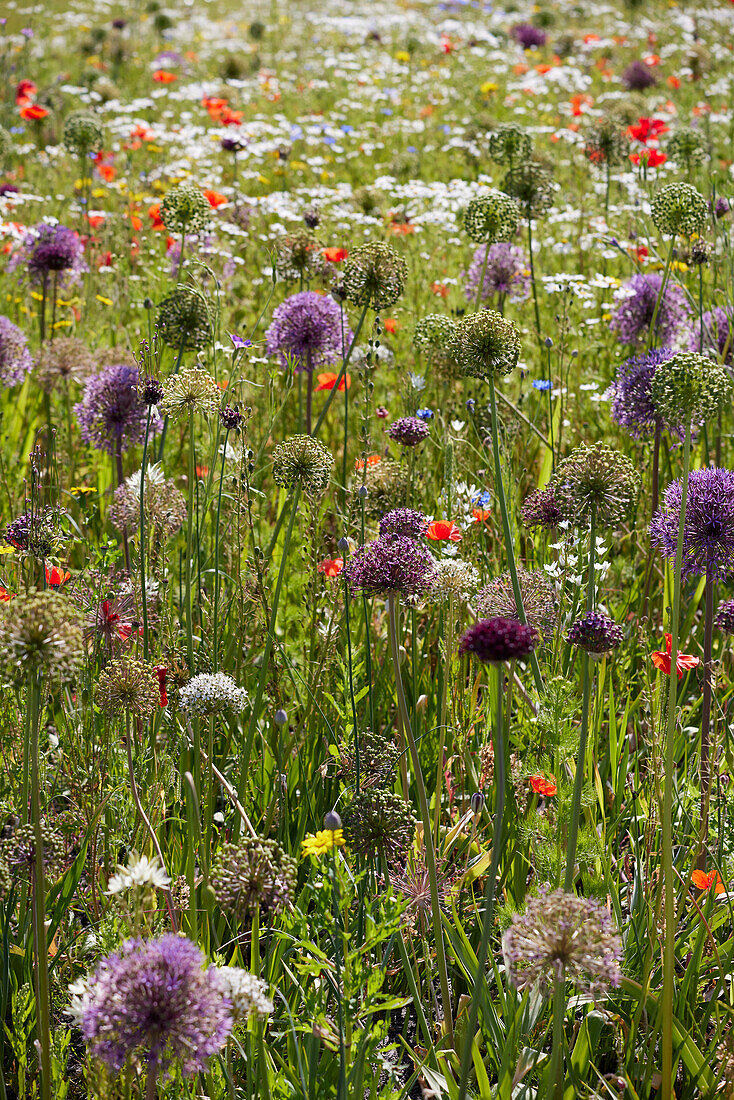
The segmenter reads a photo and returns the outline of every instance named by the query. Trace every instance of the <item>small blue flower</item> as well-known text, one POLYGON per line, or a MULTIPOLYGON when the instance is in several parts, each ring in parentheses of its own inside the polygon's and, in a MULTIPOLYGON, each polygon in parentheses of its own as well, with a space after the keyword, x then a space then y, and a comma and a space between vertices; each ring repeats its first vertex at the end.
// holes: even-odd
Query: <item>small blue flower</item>
POLYGON ((547 391, 551 389, 551 381, 547 379, 539 379, 533 381, 532 385, 536 390, 547 391))
POLYGON ((415 414, 417 418, 427 421, 433 419, 434 415, 433 410, 426 408, 420 408, 422 409, 417 409, 415 414))
POLYGON ((474 413, 476 403, 475 400, 470 398, 466 402, 466 407, 470 412, 474 413))
POLYGON ((235 349, 243 349, 252 346, 252 340, 247 340, 234 333, 230 333, 229 335, 235 349))
POLYGON ((492 498, 491 494, 487 489, 477 494, 472 500, 472 504, 475 506, 480 506, 485 509, 491 502, 492 498))

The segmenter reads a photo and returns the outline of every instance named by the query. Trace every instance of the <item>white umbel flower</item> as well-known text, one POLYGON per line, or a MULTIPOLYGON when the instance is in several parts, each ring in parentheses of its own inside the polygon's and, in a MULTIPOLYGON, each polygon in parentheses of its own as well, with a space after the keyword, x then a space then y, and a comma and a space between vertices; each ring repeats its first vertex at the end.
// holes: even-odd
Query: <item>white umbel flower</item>
POLYGON ((245 1022, 250 1016, 267 1017, 273 1010, 273 1003, 267 994, 268 987, 266 983, 251 973, 241 968, 225 966, 218 970, 217 974, 232 1005, 232 1016, 236 1022, 245 1022))
POLYGON ((129 857, 127 867, 119 866, 116 873, 112 875, 108 882, 107 895, 118 894, 135 887, 145 887, 166 888, 171 880, 159 863, 157 857, 150 858, 133 854, 129 857))
POLYGON ((246 690, 237 686, 232 678, 221 672, 214 674, 203 673, 194 677, 179 690, 180 707, 191 717, 205 716, 225 711, 240 712, 244 710, 248 699, 248 694, 246 690))

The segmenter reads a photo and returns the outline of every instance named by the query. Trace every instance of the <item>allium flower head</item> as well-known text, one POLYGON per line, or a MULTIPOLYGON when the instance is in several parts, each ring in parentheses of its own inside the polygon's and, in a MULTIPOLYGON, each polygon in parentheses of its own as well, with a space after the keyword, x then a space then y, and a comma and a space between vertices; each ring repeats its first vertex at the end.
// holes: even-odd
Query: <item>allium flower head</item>
POLYGON ((708 356, 731 367, 734 362, 734 331, 732 331, 732 312, 718 306, 704 312, 702 317, 703 327, 703 348, 701 344, 701 327, 698 322, 691 326, 688 348, 691 350, 708 356))
POLYGON ((294 435, 277 446, 273 452, 273 478, 276 484, 291 489, 297 486, 310 496, 318 496, 325 491, 329 483, 333 461, 332 453, 318 440, 309 435, 294 435))
POLYGON ((25 677, 31 671, 54 681, 66 681, 72 679, 83 660, 84 650, 81 616, 63 593, 55 587, 41 591, 16 595, 11 605, 3 604, 4 611, 0 620, 0 662, 13 677, 25 677))
POLYGON ((53 341, 46 341, 37 354, 34 371, 34 377, 46 392, 52 392, 57 386, 72 383, 84 383, 95 370, 95 362, 92 355, 82 340, 72 337, 62 337, 56 336, 53 341))
POLYGON ((390 791, 377 788, 362 790, 356 794, 343 813, 344 832, 347 845, 350 850, 371 858, 384 855, 389 863, 401 863, 414 837, 416 820, 410 808, 403 798, 390 791))
MULTIPOLYGON (((186 500, 182 492, 176 488, 172 481, 166 480, 159 465, 151 464, 146 467, 144 505, 146 523, 155 529, 158 537, 174 535, 182 526, 186 518, 186 500)), ((124 481, 115 491, 108 513, 111 522, 120 530, 126 530, 130 535, 138 530, 140 521, 140 491, 141 471, 138 470, 124 481)))
POLYGON ((160 403, 160 412, 174 420, 193 413, 213 414, 218 409, 221 395, 215 379, 205 370, 199 367, 182 368, 163 382, 163 397, 160 403))
POLYGON ((369 242, 351 251, 342 273, 342 281, 343 291, 347 299, 357 306, 369 306, 376 311, 383 310, 395 304, 403 292, 407 278, 407 265, 404 259, 389 245, 379 242, 369 242))
POLYGON ((218 852, 212 870, 211 885, 219 906, 239 922, 244 923, 259 908, 276 914, 291 906, 296 885, 297 869, 296 861, 285 853, 276 840, 245 837, 234 843, 225 843, 218 852))
POLYGON ((323 255, 321 242, 311 233, 301 229, 280 239, 275 246, 275 264, 278 277, 286 282, 307 281, 324 272, 326 265, 323 255))
POLYGON ((516 123, 507 123, 499 126, 488 138, 488 149, 490 157, 498 163, 512 167, 512 165, 529 159, 532 151, 532 139, 529 133, 516 123))
POLYGON ((19 248, 12 258, 8 270, 14 270, 23 263, 31 285, 47 287, 52 274, 59 289, 66 287, 75 281, 86 268, 83 257, 83 246, 77 234, 68 227, 46 223, 40 223, 27 231, 19 248))
POLYGON ((496 189, 491 188, 479 196, 471 200, 464 211, 463 224, 467 236, 474 242, 486 244, 509 241, 515 235, 519 221, 519 210, 516 200, 496 189))
POLYGON ((495 311, 484 309, 464 317, 456 324, 452 349, 453 359, 465 375, 486 379, 491 375, 509 373, 517 364, 520 352, 520 339, 514 324, 495 311))
POLYGON ((227 712, 239 713, 245 709, 248 699, 248 693, 244 688, 238 687, 233 679, 224 673, 220 672, 212 674, 204 673, 195 676, 179 689, 179 706, 191 717, 198 717, 227 712))
POLYGON ((70 152, 79 156, 85 156, 91 153, 97 153, 102 149, 104 138, 104 133, 102 125, 95 115, 88 111, 80 110, 68 115, 64 122, 63 131, 63 143, 70 152))
POLYGON ((716 613, 715 622, 716 627, 727 634, 734 634, 734 600, 728 600, 722 602, 719 606, 716 613))
POLYGON ((692 127, 681 127, 673 133, 667 143, 666 150, 669 159, 679 166, 684 167, 689 171, 693 165, 699 165, 705 162, 709 154, 709 147, 704 133, 692 127))
POLYGON ((657 84, 657 79, 649 66, 637 58, 629 64, 622 73, 621 80, 624 87, 630 91, 643 91, 657 84))
MULTIPOLYGON (((545 638, 553 631, 556 615, 556 595, 554 585, 543 570, 529 571, 519 567, 518 576, 526 622, 545 638)), ((510 574, 506 573, 492 580, 477 593, 476 606, 478 616, 483 619, 500 618, 520 620, 510 574)))
POLYGON ((553 988, 556 982, 573 981, 577 988, 599 997, 610 987, 617 987, 621 981, 622 944, 612 919, 604 908, 594 899, 576 896, 559 889, 529 899, 525 913, 521 915, 515 914, 511 926, 504 934, 502 944, 509 980, 518 989, 527 989, 537 985, 544 993, 553 988))
POLYGON ((537 159, 530 158, 514 165, 508 172, 503 181, 503 191, 517 201, 523 214, 526 219, 537 218, 550 208, 553 202, 553 193, 554 189, 552 171, 548 165, 537 159))
POLYGON ((144 722, 153 714, 159 703, 160 696, 157 677, 154 668, 145 662, 129 656, 122 656, 115 659, 104 668, 99 678, 95 694, 95 702, 104 715, 110 719, 121 719, 127 716, 144 722))
POLYGON ((450 346, 456 324, 452 318, 442 314, 429 314, 417 322, 414 330, 413 339, 414 347, 433 364, 444 365, 450 358, 450 346))
MULTIPOLYGON (((714 578, 724 579, 734 569, 734 472, 721 468, 708 468, 692 471, 689 476, 683 538, 683 554, 682 577, 705 575, 714 578)), ((650 526, 651 543, 669 560, 674 560, 676 555, 682 493, 682 480, 678 479, 669 485, 664 495, 662 506, 653 517, 650 526)))
POLYGON ((657 421, 661 420, 661 426, 677 436, 683 434, 680 425, 667 423, 659 417, 651 398, 651 386, 653 377, 659 366, 673 356, 673 351, 667 347, 652 350, 643 355, 626 359, 620 366, 611 388, 612 396, 611 417, 635 439, 647 439, 654 435, 657 421))
POLYGON ((483 272, 484 274, 481 293, 479 297, 480 302, 508 297, 511 302, 525 301, 530 296, 531 284, 529 269, 529 262, 521 248, 507 243, 496 243, 489 247, 488 254, 485 246, 480 246, 475 252, 468 270, 465 274, 464 292, 470 302, 476 301, 483 272))
POLYGON ((651 217, 657 229, 662 233, 673 236, 680 234, 686 235, 699 234, 704 230, 708 222, 708 207, 705 199, 695 187, 685 183, 678 182, 669 184, 661 188, 654 197, 651 204, 651 217))
POLYGON ((345 573, 353 594, 361 594, 369 596, 386 596, 400 592, 403 596, 421 595, 429 587, 434 569, 434 561, 428 550, 413 538, 402 535, 385 535, 358 548, 345 566, 345 573))
POLYGON ((387 512, 403 506, 406 499, 408 487, 408 471, 406 465, 387 459, 383 459, 373 465, 367 465, 365 472, 365 485, 368 495, 364 502, 365 515, 370 518, 377 519, 387 512))
POLYGON ((26 338, 22 331, 5 316, 0 316, 0 387, 11 387, 21 383, 32 368, 33 362, 27 343, 26 338))
POLYGON ((178 286, 174 292, 159 304, 156 322, 159 336, 169 346, 175 349, 194 350, 204 347, 212 335, 212 323, 206 299, 198 292, 190 287, 178 286))
POLYGON ((41 560, 55 557, 62 545, 64 536, 60 525, 61 513, 56 507, 48 506, 43 509, 35 512, 26 511, 7 524, 3 533, 3 538, 6 543, 22 553, 27 553, 41 560))
POLYGON ((424 421, 416 417, 409 416, 396 419, 386 430, 389 438, 405 447, 415 447, 429 437, 430 433, 428 428, 424 421))
MULTIPOLYGON (((359 762, 360 786, 367 788, 392 785, 400 754, 397 744, 380 733, 368 729, 359 733, 359 762)), ((351 737, 339 744, 339 776, 346 782, 351 784, 357 777, 357 762, 354 741, 351 737)))
POLYGON ((424 535, 429 522, 422 512, 407 508, 400 508, 384 514, 380 520, 379 527, 380 537, 392 535, 399 535, 417 539, 424 535))
POLYGON ((585 155, 593 164, 602 164, 612 166, 624 163, 628 145, 620 120, 612 115, 606 115, 591 124, 586 134, 585 155))
MULTIPOLYGON (((634 344, 640 343, 648 337, 663 279, 660 274, 637 274, 627 281, 620 289, 615 299, 617 304, 609 326, 621 343, 634 344)), ((662 345, 669 344, 679 328, 689 318, 691 310, 682 288, 668 281, 661 299, 655 323, 654 340, 662 345)))
POLYGON ((180 234, 186 233, 199 234, 209 222, 211 207, 203 192, 194 184, 185 181, 169 189, 160 205, 160 217, 169 232, 180 234))
POLYGON ((253 974, 241 968, 227 966, 218 968, 218 977, 231 1008, 233 1023, 243 1023, 252 1017, 263 1019, 272 1013, 274 1006, 269 996, 267 983, 253 974))
POLYGON ((472 655, 482 662, 498 664, 510 660, 527 658, 535 648, 538 638, 536 629, 515 619, 496 617, 480 620, 466 630, 460 642, 459 651, 461 655, 472 655))
POLYGON ((316 367, 339 360, 342 356, 344 349, 350 346, 353 332, 345 322, 342 330, 342 313, 334 298, 311 291, 293 294, 275 309, 271 323, 266 333, 266 354, 271 355, 278 354, 283 364, 287 364, 289 358, 294 361, 296 372, 304 370, 312 371, 316 367))
POLYGON ((590 612, 583 617, 575 621, 570 628, 567 636, 569 643, 587 651, 591 656, 598 656, 610 652, 621 644, 624 632, 622 626, 618 624, 608 617, 596 612, 590 612))
MULTIPOLYGON (((112 364, 87 380, 81 400, 73 408, 78 421, 83 442, 98 450, 113 455, 141 442, 145 436, 148 410, 141 400, 138 392, 139 368, 126 364, 112 364)), ((151 435, 160 429, 160 419, 156 414, 151 420, 149 430, 151 435)))
POLYGON ((520 23, 514 25, 511 29, 511 35, 513 39, 519 43, 524 50, 539 47, 545 44, 547 37, 544 31, 540 28, 528 23, 520 23))
POLYGON ((224 1046, 232 1027, 232 1014, 226 986, 215 967, 207 966, 201 950, 187 938, 173 934, 167 934, 153 940, 128 940, 116 952, 106 957, 90 977, 76 1010, 84 1037, 92 1054, 102 1060, 115 1072, 121 1071, 129 1059, 144 1057, 150 1074, 165 1076, 177 1064, 185 1077, 207 1070, 209 1058, 224 1046))
POLYGON ((554 481, 555 494, 566 517, 577 527, 589 526, 592 510, 597 528, 612 526, 620 522, 631 511, 640 483, 640 475, 629 458, 601 442, 590 446, 582 444, 557 465, 554 481))
POLYGON ((668 423, 677 423, 684 425, 704 422, 716 414, 723 401, 730 395, 731 384, 726 371, 712 365, 711 360, 694 352, 681 352, 659 365, 654 374, 650 387, 650 396, 655 410, 668 423))
POLYGON ((566 517, 562 507, 556 496, 555 486, 551 483, 545 487, 534 491, 524 501, 521 511, 523 524, 530 529, 539 528, 545 530, 555 530, 566 517))
POLYGON ((481 582, 481 576, 478 570, 470 563, 457 558, 449 558, 437 561, 426 597, 430 601, 447 604, 450 599, 467 601, 471 599, 477 590, 481 582))

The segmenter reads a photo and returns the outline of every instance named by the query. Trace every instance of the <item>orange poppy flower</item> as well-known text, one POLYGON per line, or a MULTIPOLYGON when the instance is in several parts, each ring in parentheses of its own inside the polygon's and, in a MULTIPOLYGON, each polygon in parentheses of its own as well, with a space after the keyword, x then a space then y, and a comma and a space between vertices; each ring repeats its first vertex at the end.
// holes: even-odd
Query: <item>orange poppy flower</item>
POLYGON ((155 82, 163 84, 169 84, 174 82, 178 79, 177 75, 167 70, 157 70, 153 72, 152 77, 155 82))
POLYGON ((96 229, 97 228, 104 223, 104 215, 89 215, 88 220, 89 224, 92 229, 96 229))
POLYGON ((426 537, 433 541, 446 540, 453 542, 461 541, 462 535, 457 525, 451 521, 445 521, 439 520, 431 523, 426 531, 426 537))
POLYGON ((228 99, 216 97, 208 96, 202 99, 202 104, 209 114, 213 121, 218 120, 223 110, 228 107, 228 99))
MULTIPOLYGON (((666 647, 665 652, 660 651, 656 651, 651 654, 651 658, 655 667, 669 676, 671 672, 671 659, 672 637, 669 633, 665 633, 665 643, 666 647)), ((692 669, 696 667, 700 664, 700 660, 697 656, 680 653, 678 653, 676 660, 676 667, 678 679, 682 679, 684 672, 692 669)))
POLYGON ((226 196, 213 190, 204 190, 203 193, 212 208, 216 209, 220 206, 229 202, 226 196))
POLYGON ((243 112, 230 109, 229 107, 225 107, 222 111, 219 121, 225 126, 230 126, 239 125, 242 120, 243 112))
POLYGON ((431 293, 444 299, 448 297, 449 289, 447 285, 438 281, 434 281, 430 286, 431 293))
POLYGON ((331 263, 340 263, 348 257, 348 250, 340 247, 330 247, 322 249, 322 254, 325 260, 331 263))
POLYGON ((533 792, 546 797, 554 796, 557 792, 557 787, 555 782, 546 780, 543 776, 534 775, 529 777, 529 781, 533 792))
POLYGON ((386 331, 392 334, 395 334, 398 328, 398 321, 392 318, 383 319, 383 326, 386 331))
POLYGON ((69 580, 71 576, 70 572, 62 570, 55 566, 50 568, 46 565, 45 570, 46 581, 49 586, 54 587, 62 586, 69 580))
POLYGON ((485 522, 491 518, 491 511, 477 507, 472 508, 472 515, 475 521, 479 523, 485 522))
POLYGON ((34 82, 28 79, 23 79, 17 84, 15 100, 17 106, 26 106, 30 104, 37 93, 37 87, 34 82))
MULTIPOLYGON (((316 392, 321 391, 328 391, 334 388, 338 375, 333 372, 327 372, 317 374, 318 385, 314 388, 316 392)), ((338 391, 344 391, 346 382, 346 389, 350 389, 351 381, 350 373, 347 373, 340 381, 338 387, 338 391)))
POLYGON ((22 107, 20 111, 20 116, 25 120, 32 120, 30 121, 40 120, 46 117, 49 113, 49 111, 37 104, 30 104, 32 105, 22 107))
POLYGON ((692 882, 700 891, 708 891, 715 885, 715 894, 718 895, 725 892, 726 889, 720 876, 718 871, 714 870, 708 873, 697 869, 692 872, 692 882))
POLYGON ((381 461, 381 456, 377 455, 370 455, 364 460, 358 459, 355 463, 355 471, 361 472, 365 469, 365 465, 368 467, 375 465, 381 461))
POLYGON ((161 203, 153 203, 148 209, 148 216, 153 223, 151 227, 153 230, 158 231, 165 229, 164 221, 162 221, 160 211, 161 207, 161 203))
POLYGON ((3 587, 0 587, 0 602, 8 602, 14 598, 14 594, 11 593, 3 587))
POLYGON ((323 574, 328 578, 332 578, 336 577, 342 572, 344 565, 343 559, 338 558, 336 559, 325 559, 318 564, 318 571, 323 574))
POLYGON ((111 182, 114 180, 116 173, 114 166, 110 164, 101 164, 97 166, 97 170, 100 176, 107 182, 111 182))

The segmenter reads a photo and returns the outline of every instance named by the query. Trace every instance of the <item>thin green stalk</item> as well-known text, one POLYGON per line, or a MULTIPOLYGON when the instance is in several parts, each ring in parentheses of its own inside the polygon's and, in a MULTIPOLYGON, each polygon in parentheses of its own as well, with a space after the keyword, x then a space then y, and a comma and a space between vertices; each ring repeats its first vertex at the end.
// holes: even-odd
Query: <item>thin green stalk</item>
POLYGON ((441 690, 439 728, 439 739, 434 810, 434 831, 436 844, 438 844, 439 836, 446 736, 447 718, 448 687, 451 669, 454 632, 454 615, 453 596, 449 595, 444 626, 444 663, 441 690))
POLYGON ((528 215, 528 243, 531 285, 532 290, 537 337, 539 342, 541 341, 541 331, 537 290, 535 275, 533 252, 532 225, 532 218, 528 215))
POLYGON ((479 311, 486 274, 488 262, 488 258, 490 247, 489 241, 486 246, 485 251, 476 297, 474 305, 474 311, 477 312, 479 311))
POLYGON ((712 654, 712 643, 714 612, 714 582, 710 567, 706 573, 704 637, 704 679, 702 707, 700 758, 700 835, 698 859, 698 867, 704 869, 709 830, 709 813, 711 786, 710 753, 710 737, 713 681, 712 654))
POLYGON ((564 1033, 565 1011, 565 982, 562 978, 556 980, 554 989, 553 1004, 553 1026, 552 1049, 550 1068, 550 1080, 555 1100, 563 1100, 564 1092, 564 1033))
POLYGON ((187 535, 185 573, 185 592, 187 655, 187 660, 189 671, 193 676, 194 668, 192 583, 193 531, 195 504, 195 486, 196 476, 194 426, 194 410, 190 407, 188 420, 189 434, 188 461, 188 496, 187 519, 187 535))
POLYGON ((218 614, 220 587, 219 564, 220 525, 222 495, 226 461, 229 430, 225 434, 217 502, 215 527, 214 590, 213 617, 213 633, 212 652, 213 672, 217 673, 218 667, 218 614))
POLYGON ((334 923, 334 933, 333 937, 336 985, 337 1015, 337 1020, 339 1035, 339 1074, 337 1096, 337 1100, 347 1100, 346 1057, 343 1012, 344 1008, 343 1004, 341 971, 342 939, 342 926, 336 864, 338 848, 333 845, 331 853, 332 857, 330 871, 332 911, 334 923))
POLYGON ((651 321, 646 348, 646 352, 649 352, 655 341, 655 329, 660 308, 663 298, 669 275, 676 238, 673 235, 669 246, 662 278, 651 321))
POLYGON ((141 597, 144 659, 148 661, 149 651, 149 640, 148 617, 146 583, 146 563, 145 559, 146 543, 146 533, 144 503, 144 494, 149 433, 151 417, 151 407, 148 408, 142 456, 139 505, 140 511, 140 544, 139 551, 141 586, 141 597))
POLYGON ((41 1071, 41 1100, 51 1100, 51 1039, 48 954, 45 920, 45 893, 44 848, 41 815, 39 741, 41 683, 35 669, 29 672, 30 716, 30 743, 31 817, 34 835, 33 912, 33 926, 36 967, 35 971, 37 1036, 40 1053, 41 1071))
POLYGON ((311 433, 314 437, 318 436, 319 431, 323 423, 334 396, 338 391, 341 381, 345 378, 347 367, 350 361, 351 355, 361 331, 367 311, 369 305, 365 305, 360 314, 357 325, 351 343, 343 360, 342 365, 332 388, 328 393, 325 403, 311 433))
MULTIPOLYGON (((169 417, 165 415, 162 429, 157 457, 158 464, 162 461, 169 421, 169 417)), ((185 333, 182 335, 173 372, 171 377, 175 376, 179 371, 183 355, 185 340, 185 333)))
POLYGON ((155 1066, 149 1065, 146 1084, 146 1100, 157 1100, 158 1095, 157 1084, 157 1070, 155 1066))

